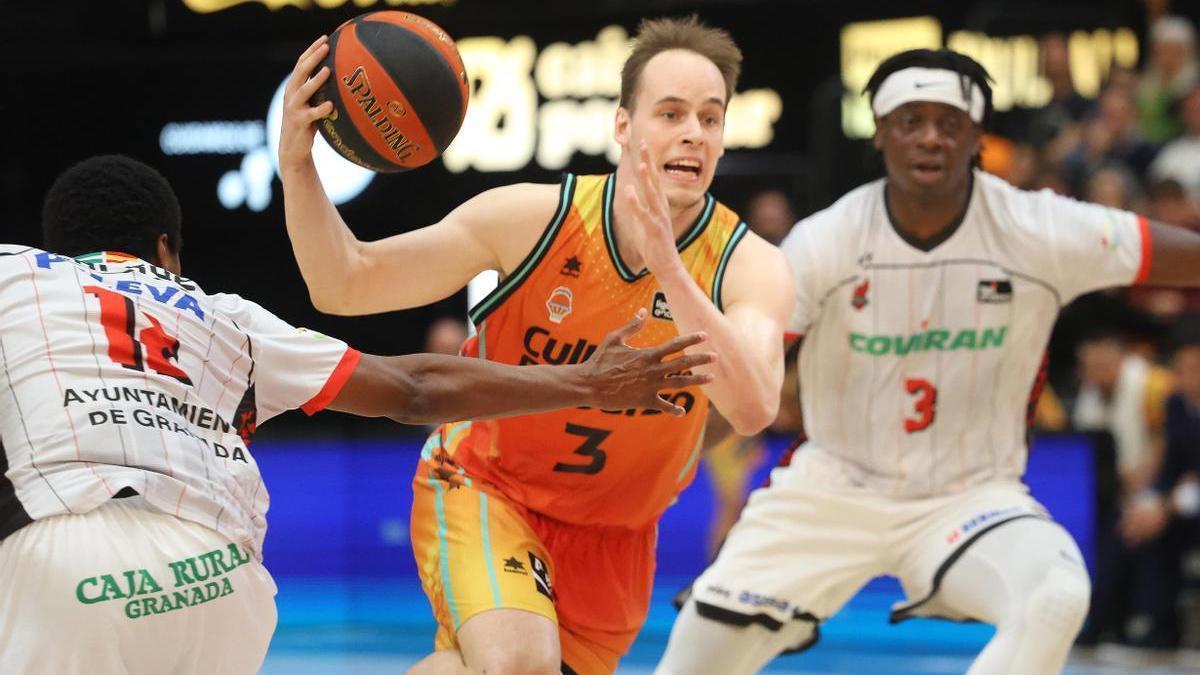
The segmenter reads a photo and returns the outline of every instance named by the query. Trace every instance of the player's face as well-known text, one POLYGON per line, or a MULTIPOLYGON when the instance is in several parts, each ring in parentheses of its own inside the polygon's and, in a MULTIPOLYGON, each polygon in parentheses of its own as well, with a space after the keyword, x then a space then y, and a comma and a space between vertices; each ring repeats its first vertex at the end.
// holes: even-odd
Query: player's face
POLYGON ((980 151, 980 129, 965 112, 946 104, 927 102, 910 102, 899 107, 884 117, 876 119, 877 127, 874 142, 883 154, 889 183, 902 191, 916 196, 952 198, 964 189, 973 157, 980 151))
POLYGON ((718 160, 724 154, 723 135, 726 103, 725 82, 715 64, 699 54, 683 50, 670 50, 656 55, 647 62, 641 76, 632 112, 622 107, 617 114, 616 139, 623 147, 628 159, 636 161, 638 148, 644 139, 660 174, 668 201, 673 208, 685 208, 699 202, 710 187, 718 160))

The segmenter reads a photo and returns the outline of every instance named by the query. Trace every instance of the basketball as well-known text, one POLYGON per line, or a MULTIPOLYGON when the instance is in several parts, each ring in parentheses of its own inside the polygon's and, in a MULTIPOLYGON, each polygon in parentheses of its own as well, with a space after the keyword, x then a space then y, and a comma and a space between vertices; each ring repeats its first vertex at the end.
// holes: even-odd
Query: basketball
POLYGON ((467 75, 456 45, 446 32, 429 20, 405 11, 378 11, 361 15, 340 25, 329 37, 329 51, 322 64, 330 69, 330 77, 311 99, 312 106, 331 100, 335 109, 317 125, 329 145, 350 161, 377 172, 403 172, 429 163, 447 148, 459 130, 465 116, 469 95, 467 75))

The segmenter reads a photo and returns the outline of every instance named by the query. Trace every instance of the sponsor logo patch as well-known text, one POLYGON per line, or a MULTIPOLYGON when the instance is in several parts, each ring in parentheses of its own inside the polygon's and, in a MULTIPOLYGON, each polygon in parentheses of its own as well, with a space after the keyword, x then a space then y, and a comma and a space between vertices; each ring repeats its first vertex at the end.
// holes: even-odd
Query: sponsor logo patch
POLYGON ((653 298, 652 309, 652 317, 669 321, 673 321, 673 317, 664 292, 660 290, 655 293, 653 298))
POLYGON ((742 591, 738 597, 738 602, 742 604, 754 607, 769 607, 777 609, 782 612, 786 612, 791 607, 790 602, 783 599, 759 594, 748 591, 742 591))
POLYGON ((530 563, 530 567, 533 572, 534 576, 535 585, 538 592, 553 600, 553 589, 548 568, 546 563, 529 551, 528 556, 530 563))
POLYGON ((989 510, 976 514, 951 531, 946 538, 947 543, 954 544, 965 538, 984 526, 1008 519, 1015 516, 1035 513, 1027 507, 1020 504, 1012 506, 989 510))
POLYGON ((1011 303, 1013 293, 1011 281, 1006 279, 1000 280, 979 280, 977 288, 977 301, 981 303, 994 304, 1011 303))

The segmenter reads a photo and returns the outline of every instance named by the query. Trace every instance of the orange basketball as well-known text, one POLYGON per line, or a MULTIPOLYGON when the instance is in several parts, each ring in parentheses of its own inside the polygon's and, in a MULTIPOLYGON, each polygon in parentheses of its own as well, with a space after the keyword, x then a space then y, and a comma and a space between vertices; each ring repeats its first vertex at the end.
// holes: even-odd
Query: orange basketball
POLYGON ((329 37, 329 51, 322 65, 329 67, 330 77, 310 102, 314 105, 330 100, 335 104, 333 113, 319 122, 320 132, 331 146, 350 161, 378 172, 396 172, 414 169, 431 161, 447 148, 462 125, 469 97, 468 79, 455 43, 440 27, 422 17, 402 11, 379 11, 364 14, 342 24, 329 37))

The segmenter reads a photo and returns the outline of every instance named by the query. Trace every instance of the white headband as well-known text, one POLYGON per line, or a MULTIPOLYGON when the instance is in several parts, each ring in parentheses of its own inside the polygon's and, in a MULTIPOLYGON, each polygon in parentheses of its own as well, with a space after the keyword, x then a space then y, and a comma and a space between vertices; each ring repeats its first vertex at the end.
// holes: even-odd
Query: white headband
POLYGON ((916 101, 942 103, 965 111, 975 123, 982 123, 986 100, 980 87, 965 76, 950 70, 916 67, 910 67, 890 74, 877 90, 872 100, 873 113, 880 118, 904 104, 916 101), (968 82, 970 97, 968 101, 967 86, 968 82))

